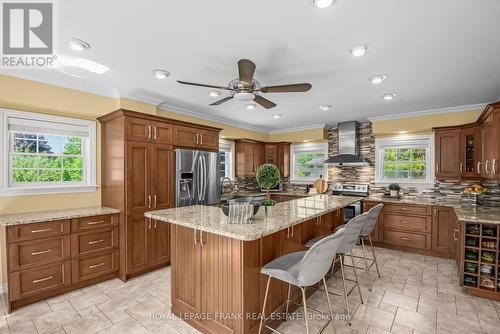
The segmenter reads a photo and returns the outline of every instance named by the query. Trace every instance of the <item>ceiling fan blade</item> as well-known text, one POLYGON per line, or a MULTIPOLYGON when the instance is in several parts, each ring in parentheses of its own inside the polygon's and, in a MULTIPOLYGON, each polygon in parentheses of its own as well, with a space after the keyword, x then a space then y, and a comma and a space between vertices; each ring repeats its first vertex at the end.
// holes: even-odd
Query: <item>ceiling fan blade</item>
POLYGON ((256 66, 253 62, 247 59, 242 59, 238 61, 239 77, 240 81, 247 82, 245 83, 251 84, 253 79, 254 71, 255 73, 256 66))
POLYGON ((183 81, 177 80, 178 83, 187 85, 198 86, 212 88, 226 90, 230 90, 230 88, 221 86, 210 85, 206 84, 195 83, 183 81))
POLYGON ((232 99, 234 97, 230 96, 227 96, 229 97, 226 97, 222 99, 212 103, 209 105, 212 106, 219 105, 228 101, 232 99))
POLYGON ((311 84, 307 83, 298 83, 300 84, 295 84, 283 85, 273 86, 263 87, 259 90, 264 93, 272 93, 293 92, 305 92, 310 90, 312 86, 311 84))
POLYGON ((256 95, 254 99, 254 101, 263 107, 267 109, 270 109, 276 107, 277 105, 271 101, 259 95, 256 95))

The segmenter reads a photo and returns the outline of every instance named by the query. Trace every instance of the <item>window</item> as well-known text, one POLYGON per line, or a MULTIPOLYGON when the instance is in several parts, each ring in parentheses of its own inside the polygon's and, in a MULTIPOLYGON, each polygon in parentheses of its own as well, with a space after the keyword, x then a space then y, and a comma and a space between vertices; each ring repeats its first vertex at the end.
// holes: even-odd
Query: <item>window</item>
POLYGON ((220 139, 219 144, 219 156, 220 158, 221 178, 227 177, 232 180, 234 177, 234 146, 235 146, 234 142, 222 139, 220 139))
POLYGON ((383 183, 422 184, 432 184, 434 178, 433 161, 433 136, 427 135, 422 136, 383 138, 376 138, 376 160, 375 164, 376 170, 376 182, 383 183))
POLYGON ((327 143, 307 143, 303 144, 295 144, 291 146, 292 154, 292 182, 298 182, 309 183, 319 178, 321 175, 326 176, 326 166, 323 162, 327 159, 328 153, 328 147, 327 143))
POLYGON ((2 177, 0 181, 0 195, 10 195, 52 193, 84 191, 91 191, 96 189, 95 178, 96 173, 95 162, 95 141, 96 133, 95 122, 77 119, 36 114, 10 110, 0 109, 0 132, 2 140, 0 160, 2 160, 2 177))

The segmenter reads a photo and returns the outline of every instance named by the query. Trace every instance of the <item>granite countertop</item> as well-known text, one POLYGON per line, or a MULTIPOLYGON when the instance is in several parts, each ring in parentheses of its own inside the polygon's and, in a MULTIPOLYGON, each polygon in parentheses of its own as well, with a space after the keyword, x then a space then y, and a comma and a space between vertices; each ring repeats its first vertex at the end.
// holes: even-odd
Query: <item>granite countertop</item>
POLYGON ((274 218, 266 219, 264 209, 261 207, 258 212, 252 219, 252 224, 232 224, 228 223, 228 219, 219 207, 210 207, 197 205, 193 206, 146 212, 145 216, 149 218, 203 231, 235 239, 246 241, 256 240, 308 220, 346 206, 362 199, 357 197, 347 197, 327 195, 317 195, 276 204, 274 208, 274 218))
POLYGON ((53 221, 58 220, 79 218, 93 216, 118 213, 121 212, 116 209, 98 206, 96 207, 91 207, 57 210, 33 212, 25 213, 0 215, 0 225, 5 226, 20 225, 34 223, 53 221))
MULTIPOLYGON (((230 199, 236 196, 241 197, 245 196, 252 197, 260 196, 264 196, 267 194, 264 192, 260 192, 256 191, 252 192, 240 191, 242 192, 224 193, 220 196, 222 201, 230 199)), ((280 192, 271 192, 271 195, 283 195, 288 196, 305 197, 312 196, 303 192, 301 193, 289 191, 282 191, 280 192)))
POLYGON ((433 206, 450 207, 455 209, 455 212, 459 221, 464 222, 491 223, 489 224, 500 224, 500 207, 473 205, 469 203, 464 203, 458 200, 448 199, 446 197, 434 198, 425 198, 410 196, 404 196, 399 199, 396 198, 382 197, 382 195, 371 195, 363 199, 366 201, 415 205, 426 205, 433 206))

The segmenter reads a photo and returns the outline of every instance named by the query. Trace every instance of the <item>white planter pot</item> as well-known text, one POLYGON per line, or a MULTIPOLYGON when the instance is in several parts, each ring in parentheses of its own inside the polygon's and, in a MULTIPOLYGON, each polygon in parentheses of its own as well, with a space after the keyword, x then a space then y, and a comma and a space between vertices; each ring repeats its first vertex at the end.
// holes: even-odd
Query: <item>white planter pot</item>
POLYGON ((265 210, 266 218, 273 218, 274 216, 274 206, 264 206, 265 210))
POLYGON ((394 190, 390 190, 390 196, 393 197, 397 197, 399 192, 400 191, 394 190))

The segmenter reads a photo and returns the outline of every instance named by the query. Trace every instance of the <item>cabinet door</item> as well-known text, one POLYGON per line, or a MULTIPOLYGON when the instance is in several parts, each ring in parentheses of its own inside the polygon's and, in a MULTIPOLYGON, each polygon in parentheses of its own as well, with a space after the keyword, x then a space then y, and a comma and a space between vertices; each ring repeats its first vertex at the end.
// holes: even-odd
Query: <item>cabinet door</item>
POLYGON ((126 173, 127 208, 129 213, 140 212, 144 212, 152 207, 151 190, 151 176, 150 178, 151 168, 150 164, 151 162, 151 144, 144 142, 127 141, 127 155, 126 159, 127 167, 126 173))
POLYGON ((157 221, 153 220, 152 228, 151 230, 153 253, 153 261, 152 261, 154 265, 165 264, 169 263, 171 258, 170 249, 170 225, 169 223, 157 221))
POLYGON ((461 157, 460 168, 461 176, 464 178, 474 178, 479 176, 479 174, 477 166, 481 161, 480 129, 476 127, 462 130, 460 138, 460 159, 461 157))
POLYGON ((168 144, 172 144, 173 142, 173 125, 168 123, 160 122, 155 122, 153 126, 153 141, 156 143, 168 144))
POLYGON ((492 167, 493 161, 493 149, 494 141, 492 137, 493 133, 492 132, 492 115, 489 115, 485 120, 481 127, 481 131, 482 153, 483 153, 482 160, 483 161, 482 166, 481 173, 481 177, 487 179, 491 179, 493 176, 493 171, 492 167))
POLYGON ((203 130, 198 130, 199 132, 199 140, 198 147, 213 150, 218 150, 219 146, 219 133, 215 131, 203 130))
POLYGON ((263 164, 265 163, 265 149, 263 144, 255 143, 257 144, 253 144, 254 148, 254 161, 255 169, 254 167, 255 173, 259 167, 263 164))
POLYGON ((195 244, 195 240, 199 234, 192 229, 176 225, 171 225, 172 253, 171 280, 172 308, 174 312, 185 313, 198 313, 201 309, 201 248, 199 244, 195 244))
POLYGON ((190 127, 182 126, 175 126, 174 129, 175 138, 174 141, 176 145, 185 147, 192 148, 196 147, 198 142, 198 138, 196 129, 190 127))
POLYGON ((126 122, 126 139, 128 140, 143 141, 147 141, 151 140, 152 136, 153 127, 152 126, 152 121, 147 120, 141 118, 127 117, 126 122))
POLYGON ((492 167, 491 165, 492 173, 492 177, 500 181, 500 139, 499 141, 500 135, 500 109, 493 110, 493 119, 491 132, 492 134, 492 167))
POLYGON ((290 144, 288 143, 280 143, 278 147, 278 157, 280 172, 282 177, 289 177, 290 175, 290 144))
POLYGON ((244 165, 244 176, 255 176, 256 169, 255 167, 254 152, 254 148, 253 144, 244 144, 243 150, 244 152, 244 159, 243 157, 244 165))
POLYGON ((150 242, 151 237, 149 235, 152 222, 141 213, 129 214, 127 218, 127 245, 126 249, 127 265, 127 274, 129 274, 143 270, 148 268, 150 265, 152 257, 150 253, 151 249, 150 242))
POLYGON ((157 144, 152 144, 152 159, 151 164, 152 168, 151 172, 153 176, 152 181, 152 188, 153 186, 152 196, 153 208, 160 210, 174 207, 173 206, 173 185, 174 181, 173 162, 173 149, 171 145, 157 144))
POLYGON ((432 226, 432 250, 434 251, 441 252, 450 257, 454 256, 455 252, 455 243, 454 239, 455 231, 455 225, 453 209, 440 207, 434 207, 434 214, 432 226))
POLYGON ((269 164, 273 164, 277 166, 278 166, 279 162, 278 157, 278 148, 276 144, 265 144, 265 162, 269 164))
POLYGON ((436 178, 441 179, 460 179, 460 130, 453 130, 451 131, 442 131, 436 132, 436 178))

